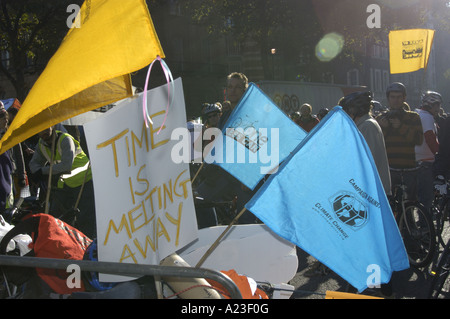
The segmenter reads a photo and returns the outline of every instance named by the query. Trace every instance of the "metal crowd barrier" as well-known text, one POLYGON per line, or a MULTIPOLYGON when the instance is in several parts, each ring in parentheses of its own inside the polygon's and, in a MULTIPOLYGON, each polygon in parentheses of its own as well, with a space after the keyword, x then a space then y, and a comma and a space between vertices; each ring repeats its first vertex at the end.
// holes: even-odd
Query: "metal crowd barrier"
POLYGON ((201 268, 170 266, 129 264, 125 263, 105 262, 82 260, 73 260, 59 259, 4 255, 0 255, 0 266, 15 266, 20 267, 43 268, 67 270, 69 265, 78 265, 81 271, 90 271, 108 274, 113 274, 134 277, 149 276, 195 278, 205 278, 213 280, 222 285, 227 289, 232 299, 242 299, 242 295, 235 283, 218 271, 201 268))

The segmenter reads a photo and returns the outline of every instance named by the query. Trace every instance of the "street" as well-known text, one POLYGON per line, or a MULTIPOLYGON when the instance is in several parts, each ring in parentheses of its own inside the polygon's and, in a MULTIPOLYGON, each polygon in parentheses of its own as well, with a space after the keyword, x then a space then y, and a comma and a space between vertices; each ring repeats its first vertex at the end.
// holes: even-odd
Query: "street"
MULTIPOLYGON (((347 286, 347 282, 330 270, 327 274, 317 274, 313 276, 305 276, 317 260, 298 248, 297 251, 299 262, 298 271, 294 278, 289 283, 294 286, 296 290, 290 299, 324 299, 327 291, 335 291, 346 292, 347 286)), ((393 295, 389 298, 398 299, 426 299, 431 280, 428 269, 417 269, 411 266, 409 269, 399 272, 394 272, 392 279, 392 283, 393 295)), ((450 239, 450 228, 447 223, 447 227, 444 231, 443 236, 444 240, 450 239)), ((361 293, 364 295, 375 295, 373 290, 368 289, 361 293)), ((440 249, 442 252, 442 245, 440 249)))

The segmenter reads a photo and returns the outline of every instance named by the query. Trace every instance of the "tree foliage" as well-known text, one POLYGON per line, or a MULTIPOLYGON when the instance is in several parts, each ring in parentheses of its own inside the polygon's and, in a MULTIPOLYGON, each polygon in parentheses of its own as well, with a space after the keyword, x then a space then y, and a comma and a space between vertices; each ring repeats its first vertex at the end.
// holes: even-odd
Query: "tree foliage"
POLYGON ((189 12, 196 23, 203 24, 211 35, 228 35, 240 44, 245 40, 251 39, 257 42, 261 51, 261 59, 267 79, 270 73, 268 60, 271 47, 276 47, 278 52, 284 52, 284 54, 291 54, 295 51, 294 58, 298 62, 301 52, 308 48, 308 42, 319 33, 317 22, 309 13, 311 4, 309 0, 302 1, 294 0, 207 0, 184 0, 185 9, 189 12), (296 50, 292 51, 294 46, 296 50))
POLYGON ((0 72, 4 74, 12 84, 16 91, 16 97, 23 101, 29 89, 26 84, 25 77, 25 73, 39 72, 40 68, 35 66, 44 66, 60 44, 62 39, 68 30, 67 24, 67 20, 71 12, 67 12, 67 9, 70 4, 76 4, 81 5, 83 1, 79 0, 0 0, 0 51, 6 52, 9 58, 8 63, 0 63, 0 72))

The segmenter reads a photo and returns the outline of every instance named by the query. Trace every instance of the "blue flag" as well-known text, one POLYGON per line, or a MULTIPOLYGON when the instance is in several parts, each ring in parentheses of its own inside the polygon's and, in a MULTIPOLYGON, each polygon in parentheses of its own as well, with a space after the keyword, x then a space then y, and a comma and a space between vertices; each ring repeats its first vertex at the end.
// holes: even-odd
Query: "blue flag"
POLYGON ((228 172, 250 189, 254 189, 261 179, 267 174, 273 174, 278 168, 279 163, 289 156, 292 152, 305 137, 307 133, 287 116, 271 99, 254 84, 250 83, 242 99, 230 115, 222 130, 222 138, 215 138, 210 151, 205 157, 205 162, 216 164, 228 172))
POLYGON ((354 123, 340 107, 336 106, 309 134, 281 166, 277 174, 271 176, 247 204, 246 208, 258 217, 277 234, 295 244, 320 261, 360 291, 389 281, 393 272, 409 268, 408 257, 399 231, 372 157, 370 149, 354 123))

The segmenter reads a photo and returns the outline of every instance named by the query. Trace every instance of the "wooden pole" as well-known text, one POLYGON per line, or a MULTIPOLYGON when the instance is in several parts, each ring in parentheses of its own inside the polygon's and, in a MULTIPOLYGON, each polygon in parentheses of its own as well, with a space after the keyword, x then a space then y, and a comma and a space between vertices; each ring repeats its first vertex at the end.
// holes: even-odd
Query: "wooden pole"
POLYGON ((54 157, 56 137, 56 133, 53 127, 52 129, 52 139, 51 156, 51 160, 49 164, 49 170, 48 183, 46 196, 45 207, 45 214, 48 214, 49 210, 49 204, 51 188, 52 172, 54 157))
POLYGON ((201 166, 199 168, 196 173, 191 182, 191 184, 193 184, 199 173, 203 167, 204 166, 204 162, 202 162, 201 166))

